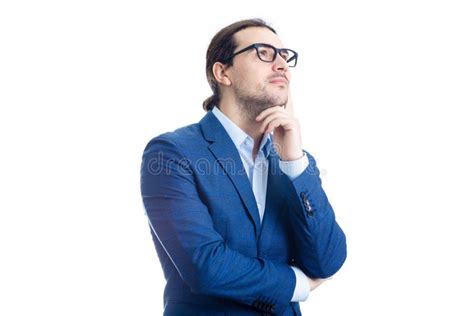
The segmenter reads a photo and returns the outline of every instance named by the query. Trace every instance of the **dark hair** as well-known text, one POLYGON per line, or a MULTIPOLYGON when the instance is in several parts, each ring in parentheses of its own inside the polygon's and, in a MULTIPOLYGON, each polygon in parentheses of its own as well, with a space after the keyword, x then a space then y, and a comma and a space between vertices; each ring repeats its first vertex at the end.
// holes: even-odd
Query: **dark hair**
POLYGON ((220 96, 218 84, 214 77, 212 68, 213 68, 214 63, 219 62, 232 66, 232 59, 229 59, 238 45, 235 41, 234 34, 244 29, 251 27, 264 27, 276 34, 276 31, 261 19, 250 19, 236 22, 220 30, 212 39, 209 45, 206 56, 206 74, 208 82, 212 90, 213 95, 207 98, 203 103, 203 107, 205 111, 211 110, 214 105, 218 105, 220 101, 220 96))

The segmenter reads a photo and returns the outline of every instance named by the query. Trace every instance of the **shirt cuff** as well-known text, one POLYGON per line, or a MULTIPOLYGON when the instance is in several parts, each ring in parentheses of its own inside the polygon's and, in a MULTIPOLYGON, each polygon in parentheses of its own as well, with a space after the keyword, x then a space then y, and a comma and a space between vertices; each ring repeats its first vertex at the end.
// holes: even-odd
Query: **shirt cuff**
POLYGON ((295 302, 304 301, 309 297, 310 291, 310 285, 306 275, 299 269, 297 267, 291 266, 290 266, 293 270, 295 274, 296 278, 296 284, 295 288, 291 302, 295 302))
POLYGON ((308 158, 305 152, 304 151, 304 155, 302 157, 295 160, 289 161, 284 161, 280 160, 279 163, 280 168, 282 171, 284 173, 291 179, 289 180, 293 180, 303 173, 303 172, 309 164, 308 158))

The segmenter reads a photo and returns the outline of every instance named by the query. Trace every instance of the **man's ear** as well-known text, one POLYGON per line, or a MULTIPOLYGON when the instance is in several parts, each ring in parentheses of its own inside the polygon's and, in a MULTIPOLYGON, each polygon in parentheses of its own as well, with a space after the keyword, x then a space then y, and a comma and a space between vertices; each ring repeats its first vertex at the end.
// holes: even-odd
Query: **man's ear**
POLYGON ((228 75, 228 69, 229 67, 220 62, 215 62, 212 69, 213 70, 213 74, 217 82, 222 85, 226 86, 230 86, 232 82, 231 81, 228 75))

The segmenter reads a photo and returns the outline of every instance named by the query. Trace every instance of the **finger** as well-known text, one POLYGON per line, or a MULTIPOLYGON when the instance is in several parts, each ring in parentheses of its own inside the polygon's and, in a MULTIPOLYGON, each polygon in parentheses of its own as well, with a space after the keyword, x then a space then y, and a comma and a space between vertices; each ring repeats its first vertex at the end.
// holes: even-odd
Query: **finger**
POLYGON ((271 113, 267 116, 264 119, 261 124, 260 132, 261 132, 265 131, 268 126, 270 122, 279 117, 282 117, 287 114, 283 113, 282 113, 278 111, 277 112, 271 113))
POLYGON ((275 112, 285 112, 283 111, 285 110, 278 106, 273 106, 269 108, 264 110, 260 113, 258 115, 256 118, 257 121, 264 119, 267 116, 275 112))
POLYGON ((285 130, 289 129, 287 127, 291 124, 290 119, 286 118, 277 118, 271 122, 266 130, 266 133, 270 133, 274 131, 274 129, 280 126, 282 126, 285 130))
POLYGON ((327 280, 325 279, 317 279, 316 282, 316 287, 318 287, 327 280))
POLYGON ((281 113, 277 112, 279 113, 274 113, 271 115, 267 116, 263 122, 262 121, 262 125, 260 129, 261 132, 264 132, 268 130, 271 123, 274 122, 279 119, 289 119, 286 113, 281 113))

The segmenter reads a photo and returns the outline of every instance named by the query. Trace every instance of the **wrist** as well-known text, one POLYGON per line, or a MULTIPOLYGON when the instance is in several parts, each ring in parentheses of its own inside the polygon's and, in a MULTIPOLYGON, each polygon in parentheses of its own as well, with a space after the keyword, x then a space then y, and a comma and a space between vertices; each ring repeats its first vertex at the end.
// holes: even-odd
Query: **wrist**
POLYGON ((292 161, 300 159, 304 156, 304 153, 302 149, 301 151, 287 155, 283 154, 280 157, 280 159, 283 161, 292 161))

